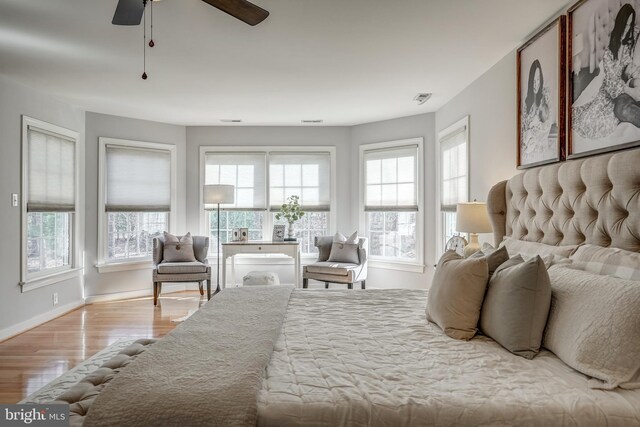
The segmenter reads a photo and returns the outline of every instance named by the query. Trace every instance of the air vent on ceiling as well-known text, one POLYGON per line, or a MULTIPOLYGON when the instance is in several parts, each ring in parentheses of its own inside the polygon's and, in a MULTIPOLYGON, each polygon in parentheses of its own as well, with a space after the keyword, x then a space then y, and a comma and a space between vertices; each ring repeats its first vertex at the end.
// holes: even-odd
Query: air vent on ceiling
POLYGON ((240 123, 243 121, 240 119, 221 119, 220 121, 224 123, 240 123))
POLYGON ((433 93, 418 93, 414 98, 413 100, 417 102, 418 105, 421 105, 428 101, 431 98, 432 94, 433 93))
POLYGON ((304 120, 304 119, 300 121, 305 124, 318 124, 323 123, 323 120, 321 119, 308 119, 304 120))

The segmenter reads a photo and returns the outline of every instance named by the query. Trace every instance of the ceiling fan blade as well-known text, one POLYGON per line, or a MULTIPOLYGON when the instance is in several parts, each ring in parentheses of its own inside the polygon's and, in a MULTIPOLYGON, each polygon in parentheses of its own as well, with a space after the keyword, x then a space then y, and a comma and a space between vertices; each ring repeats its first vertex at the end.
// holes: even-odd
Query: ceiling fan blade
POLYGON ((117 25, 131 26, 140 25, 144 11, 144 4, 142 0, 119 0, 112 20, 112 24, 117 25))
POLYGON ((244 0, 202 0, 205 2, 252 26, 254 26, 266 19, 269 14, 269 12, 256 5, 244 0))

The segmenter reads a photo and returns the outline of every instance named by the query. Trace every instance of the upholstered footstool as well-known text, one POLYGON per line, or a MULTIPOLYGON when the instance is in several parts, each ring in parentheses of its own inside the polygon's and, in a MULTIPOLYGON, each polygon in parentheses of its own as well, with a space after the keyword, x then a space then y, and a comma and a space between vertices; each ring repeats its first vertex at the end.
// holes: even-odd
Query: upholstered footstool
POLYGON ((257 271, 252 271, 243 277, 243 286, 255 286, 276 285, 280 285, 279 278, 277 274, 273 272, 257 271))

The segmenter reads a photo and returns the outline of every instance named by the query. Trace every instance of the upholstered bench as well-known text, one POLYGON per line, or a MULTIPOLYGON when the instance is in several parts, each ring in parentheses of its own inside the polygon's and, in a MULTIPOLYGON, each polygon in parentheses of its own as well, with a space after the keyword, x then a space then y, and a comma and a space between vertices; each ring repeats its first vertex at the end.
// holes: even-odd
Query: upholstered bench
POLYGON ((125 367, 140 354, 157 341, 156 339, 139 339, 121 351, 106 362, 102 366, 95 370, 58 397, 52 404, 69 404, 69 416, 70 426, 78 427, 82 426, 85 417, 95 399, 109 382, 125 367))

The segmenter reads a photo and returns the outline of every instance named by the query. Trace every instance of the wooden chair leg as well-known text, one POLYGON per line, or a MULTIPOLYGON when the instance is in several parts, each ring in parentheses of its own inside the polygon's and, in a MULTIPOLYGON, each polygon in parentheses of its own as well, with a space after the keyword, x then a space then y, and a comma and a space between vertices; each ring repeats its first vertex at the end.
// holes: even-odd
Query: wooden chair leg
POLYGON ((361 289, 366 289, 366 280, 363 280, 361 283, 361 289))
POLYGON ((154 290, 154 306, 157 306, 159 294, 159 283, 157 282, 153 282, 154 290))
POLYGON ((200 295, 202 296, 204 295, 203 282, 204 281, 200 281, 199 283, 198 281, 200 295))
POLYGON ((353 289, 353 284, 351 283, 348 284, 348 289, 353 289))
POLYGON ((329 282, 325 282, 325 289, 329 289, 329 282))
POLYGON ((303 278, 303 288, 306 289, 308 288, 308 280, 307 278, 303 278))

